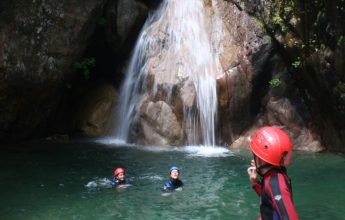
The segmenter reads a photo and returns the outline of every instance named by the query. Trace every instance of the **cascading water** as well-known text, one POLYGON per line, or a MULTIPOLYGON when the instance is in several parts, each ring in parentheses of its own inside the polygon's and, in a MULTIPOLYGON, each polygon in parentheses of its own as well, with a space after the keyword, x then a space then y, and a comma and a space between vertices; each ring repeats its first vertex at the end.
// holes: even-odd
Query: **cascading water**
MULTIPOLYGON (((180 88, 181 98, 183 105, 183 127, 187 144, 192 145, 200 144, 205 145, 215 145, 215 125, 217 104, 216 83, 216 76, 222 73, 218 55, 221 38, 219 20, 212 18, 207 20, 204 0, 165 0, 157 11, 150 15, 144 26, 137 43, 126 74, 126 78, 121 91, 120 100, 120 109, 117 122, 116 138, 127 142, 131 126, 140 120, 140 109, 143 102, 149 99, 153 100, 157 99, 157 94, 165 94, 164 101, 170 106, 174 88, 180 88), (216 31, 215 25, 219 26, 216 31)), ((211 3, 215 6, 215 0, 211 3)), ((213 13, 214 17, 218 13, 213 13)))

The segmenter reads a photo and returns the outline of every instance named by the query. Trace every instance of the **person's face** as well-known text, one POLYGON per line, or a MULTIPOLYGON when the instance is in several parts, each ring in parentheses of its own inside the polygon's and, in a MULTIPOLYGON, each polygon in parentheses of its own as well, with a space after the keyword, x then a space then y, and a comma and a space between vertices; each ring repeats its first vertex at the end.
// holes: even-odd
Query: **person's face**
POLYGON ((179 172, 176 170, 172 170, 170 174, 170 177, 173 179, 178 179, 179 175, 179 172))
POLYGON ((123 173, 119 173, 117 177, 118 180, 123 181, 124 181, 125 178, 125 174, 123 173))

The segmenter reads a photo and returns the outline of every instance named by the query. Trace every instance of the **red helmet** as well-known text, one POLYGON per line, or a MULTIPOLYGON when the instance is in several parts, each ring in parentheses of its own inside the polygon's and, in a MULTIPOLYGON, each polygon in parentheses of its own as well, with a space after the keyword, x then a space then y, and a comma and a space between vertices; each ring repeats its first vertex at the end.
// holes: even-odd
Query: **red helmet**
POLYGON ((120 168, 116 168, 114 171, 114 176, 116 176, 121 173, 125 174, 125 170, 123 168, 119 167, 120 168))
POLYGON ((285 132, 280 129, 276 127, 264 127, 259 130, 249 144, 252 151, 255 155, 264 161, 270 164, 277 166, 286 166, 291 163, 292 153, 292 145, 290 140, 288 136, 285 132))

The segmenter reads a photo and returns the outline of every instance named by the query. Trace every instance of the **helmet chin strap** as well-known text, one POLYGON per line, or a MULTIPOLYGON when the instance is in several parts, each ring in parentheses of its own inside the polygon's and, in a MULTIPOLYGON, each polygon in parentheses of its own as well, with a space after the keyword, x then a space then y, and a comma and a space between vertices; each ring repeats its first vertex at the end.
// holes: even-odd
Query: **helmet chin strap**
POLYGON ((265 167, 266 168, 272 167, 272 165, 270 164, 265 164, 258 167, 257 165, 256 172, 261 176, 265 175, 262 173, 262 171, 265 167))
POLYGON ((254 153, 254 160, 256 168, 256 172, 261 176, 265 175, 262 173, 263 168, 264 169, 267 168, 272 167, 272 165, 267 163, 260 166, 259 167, 256 161, 256 156, 254 153))

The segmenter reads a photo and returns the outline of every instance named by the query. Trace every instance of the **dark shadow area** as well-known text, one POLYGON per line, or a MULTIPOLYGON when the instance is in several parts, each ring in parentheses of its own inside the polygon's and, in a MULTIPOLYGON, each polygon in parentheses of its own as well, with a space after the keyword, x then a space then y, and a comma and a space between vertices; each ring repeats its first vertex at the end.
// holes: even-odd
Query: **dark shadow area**
POLYGON ((252 61, 254 64, 254 71, 252 83, 252 91, 251 100, 250 111, 253 116, 257 115, 260 111, 262 107, 262 100, 267 93, 269 89, 269 82, 271 79, 272 66, 270 62, 269 63, 270 59, 269 57, 273 55, 272 54, 274 50, 274 48, 269 45, 265 45, 264 47, 260 49, 257 53, 253 55, 252 61))
POLYGON ((95 63, 94 67, 90 68, 90 78, 85 80, 97 81, 102 80, 113 83, 117 90, 120 86, 124 76, 121 72, 121 70, 127 58, 127 57, 120 56, 113 51, 107 40, 103 24, 99 24, 90 40, 90 43, 86 49, 84 54, 81 59, 81 62, 86 59, 94 59, 95 63))

